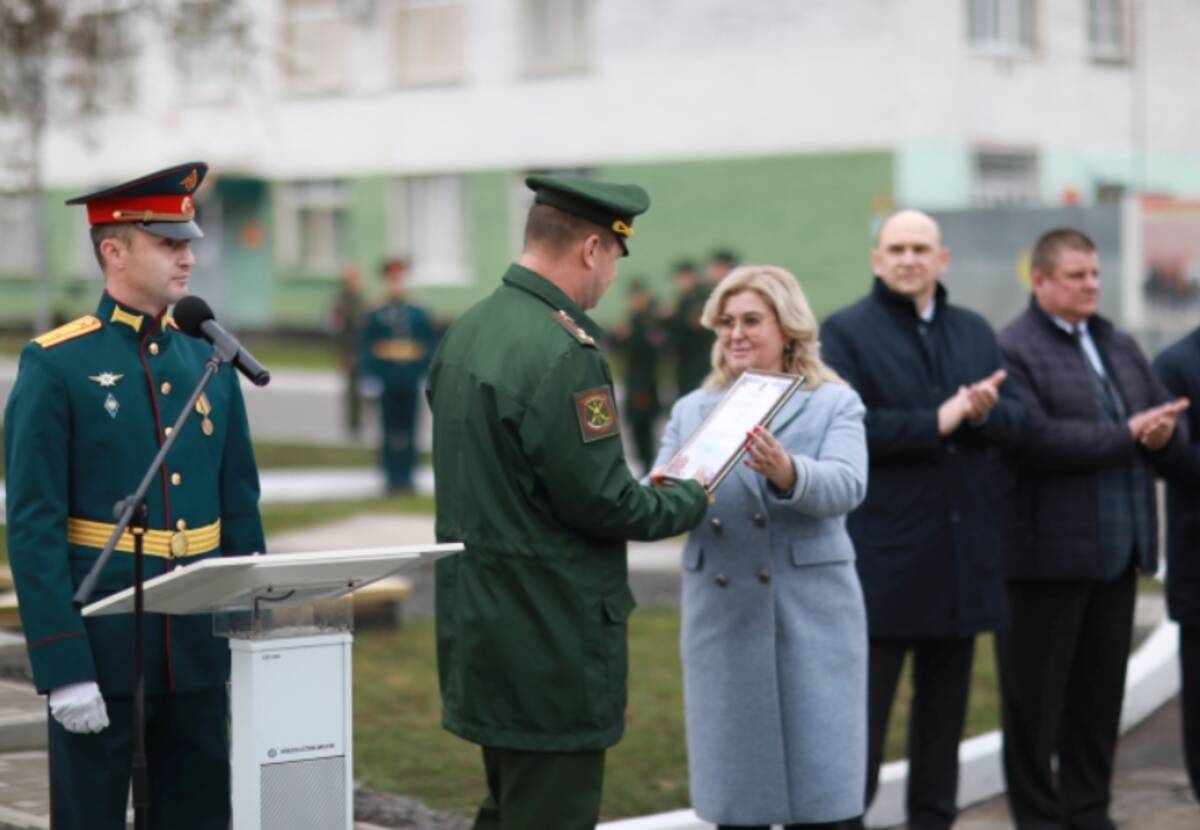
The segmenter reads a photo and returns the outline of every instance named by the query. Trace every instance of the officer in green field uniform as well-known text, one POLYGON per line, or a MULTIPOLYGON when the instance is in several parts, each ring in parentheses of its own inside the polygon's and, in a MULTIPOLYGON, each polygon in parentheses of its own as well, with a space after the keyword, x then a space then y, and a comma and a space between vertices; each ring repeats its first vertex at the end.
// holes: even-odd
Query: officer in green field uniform
MULTIPOLYGON (((84 619, 70 602, 112 532, 115 502, 132 493, 202 373, 212 347, 179 332, 165 316, 166 308, 184 296, 194 259, 188 241, 199 236, 192 199, 208 168, 196 161, 67 202, 87 205, 93 243, 105 277, 105 291, 95 312, 36 338, 22 349, 19 372, 4 415, 8 546, 36 688, 49 694, 52 824, 57 830, 124 830, 132 743, 133 621, 131 614, 84 619)), ((227 830, 230 819, 226 684, 229 664, 227 643, 213 636, 211 616, 146 615, 146 725, 150 804, 148 826, 154 830, 227 830)), ((258 506, 259 485, 237 373, 227 367, 213 378, 147 495, 150 528, 144 539, 146 579, 204 558, 264 550, 258 506)), ((93 601, 132 585, 134 540, 127 531, 99 578, 93 601)))
POLYGON ((625 539, 659 539, 681 533, 700 522, 709 502, 699 482, 649 487, 635 481, 625 463, 609 365, 596 346, 600 331, 586 315, 613 281, 636 215, 648 209, 649 197, 640 187, 534 175, 525 181, 537 194, 526 224, 524 250, 493 294, 466 312, 449 330, 432 362, 428 393, 433 410, 438 539, 464 541, 466 552, 438 562, 436 603, 439 671, 446 729, 483 747, 488 793, 474 824, 480 830, 593 830, 599 812, 605 752, 623 734, 627 668, 627 619, 636 604, 628 586, 625 539))
POLYGON ((712 289, 711 284, 699 283, 694 263, 684 261, 676 265, 673 280, 677 295, 675 307, 667 319, 669 337, 675 357, 676 369, 676 400, 700 386, 712 367, 712 348, 715 338, 712 332, 704 327, 700 321, 705 303, 712 289))
POLYGON ((666 331, 659 318, 653 294, 643 282, 636 281, 630 285, 628 293, 629 320, 614 339, 619 341, 625 364, 625 416, 631 430, 636 457, 643 471, 649 472, 657 452, 655 427, 660 408, 658 389, 658 355, 667 341, 666 331))
POLYGON ((360 360, 362 375, 375 380, 381 388, 380 398, 382 443, 381 456, 389 492, 410 492, 413 488, 413 470, 416 459, 416 431, 420 383, 428 367, 437 339, 437 332, 432 320, 426 311, 408 301, 405 290, 406 263, 399 259, 389 259, 382 264, 388 293, 386 302, 368 315, 362 334, 360 360))

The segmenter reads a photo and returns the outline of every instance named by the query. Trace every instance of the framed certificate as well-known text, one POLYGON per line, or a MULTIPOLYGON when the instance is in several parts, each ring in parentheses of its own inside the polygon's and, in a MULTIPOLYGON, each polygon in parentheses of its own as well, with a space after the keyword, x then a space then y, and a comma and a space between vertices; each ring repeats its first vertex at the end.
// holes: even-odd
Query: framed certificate
POLYGON ((773 418, 804 381, 802 376, 748 370, 742 373, 717 404, 663 468, 663 474, 670 479, 688 480, 703 472, 708 482, 706 489, 712 493, 743 456, 747 433, 756 425, 768 426, 773 418))

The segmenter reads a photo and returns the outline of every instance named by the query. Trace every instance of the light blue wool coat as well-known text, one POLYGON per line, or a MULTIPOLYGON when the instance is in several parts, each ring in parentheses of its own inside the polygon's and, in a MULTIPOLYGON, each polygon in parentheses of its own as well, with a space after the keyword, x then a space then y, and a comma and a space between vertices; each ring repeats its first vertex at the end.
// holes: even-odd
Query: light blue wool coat
MULTIPOLYGON (((794 460, 798 479, 788 500, 742 463, 722 482, 703 522, 691 532, 684 550, 682 648, 692 805, 699 815, 710 822, 737 825, 829 822, 863 813, 867 742, 867 635, 864 604, 854 564, 854 549, 845 528, 845 515, 864 499, 867 483, 867 451, 863 425, 864 407, 854 390, 839 384, 825 384, 814 390, 799 390, 775 419, 772 430, 794 460)), ((718 402, 722 393, 699 389, 680 400, 673 409, 656 465, 662 465, 718 402)))

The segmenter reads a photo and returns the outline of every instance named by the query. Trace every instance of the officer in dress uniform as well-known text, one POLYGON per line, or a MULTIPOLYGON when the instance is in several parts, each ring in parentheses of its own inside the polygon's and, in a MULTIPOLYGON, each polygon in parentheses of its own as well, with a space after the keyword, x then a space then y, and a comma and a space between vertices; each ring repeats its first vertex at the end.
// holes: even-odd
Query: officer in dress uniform
POLYGON ((412 473, 416 457, 415 442, 420 383, 428 367, 437 339, 436 328, 427 312, 407 300, 405 290, 406 263, 400 259, 389 259, 382 264, 388 292, 387 301, 369 315, 363 330, 360 361, 364 376, 375 379, 381 386, 382 462, 389 492, 407 492, 413 489, 412 473))
POLYGON ((640 187, 535 175, 525 181, 537 193, 526 224, 524 250, 496 290, 452 324, 432 362, 428 394, 433 409, 438 539, 464 541, 466 552, 438 561, 436 608, 439 670, 445 729, 482 746, 488 793, 473 825, 479 830, 593 830, 599 812, 605 753, 623 734, 627 668, 627 620, 635 604, 627 582, 626 539, 659 539, 681 533, 700 522, 709 502, 698 482, 653 487, 638 484, 625 463, 609 365, 596 344, 601 332, 586 314, 614 280, 635 216, 649 208, 649 196, 640 187))
MULTIPOLYGON (((96 311, 32 340, 21 352, 19 373, 5 412, 5 442, 8 546, 36 688, 49 696, 51 824, 57 830, 123 830, 130 783, 134 643, 132 614, 83 619, 71 596, 95 562, 113 529, 114 504, 134 491, 202 373, 212 347, 176 330, 165 311, 185 295, 194 258, 188 243, 202 234, 194 219, 193 196, 208 168, 196 161, 165 170, 67 202, 87 205, 93 243, 106 283, 96 311)), ((145 638, 146 740, 149 774, 149 827, 157 830, 227 830, 230 818, 226 683, 229 669, 228 644, 212 635, 212 617, 147 614, 145 638)), ((144 538, 146 580, 203 558, 263 551, 258 478, 237 373, 227 368, 214 377, 146 495, 150 527, 144 538)), ((99 577, 93 601, 131 586, 133 579, 133 536, 127 531, 99 577)))

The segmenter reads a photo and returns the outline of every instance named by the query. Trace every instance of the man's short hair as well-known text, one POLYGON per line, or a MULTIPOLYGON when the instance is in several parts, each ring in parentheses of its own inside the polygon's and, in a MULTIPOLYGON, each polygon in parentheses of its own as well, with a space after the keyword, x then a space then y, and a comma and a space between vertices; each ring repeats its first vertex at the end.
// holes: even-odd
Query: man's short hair
POLYGON ((545 248, 555 254, 561 254, 590 235, 597 235, 607 244, 618 245, 616 237, 599 226, 577 216, 565 212, 546 204, 536 203, 531 207, 526 223, 524 237, 524 244, 526 248, 537 246, 545 248))
POLYGON ((124 223, 93 224, 89 230, 94 254, 102 271, 105 267, 105 261, 100 249, 103 241, 114 238, 119 239, 127 245, 131 243, 131 225, 124 223))
POLYGON ((1096 250, 1095 242, 1083 232, 1070 228, 1057 228, 1043 234, 1036 243, 1031 258, 1031 270, 1036 271, 1048 276, 1054 272, 1061 249, 1067 249, 1090 253, 1096 250))
POLYGON ((385 276, 389 274, 394 269, 398 269, 402 271, 407 270, 407 261, 400 257, 387 257, 380 262, 380 273, 385 276))
POLYGON ((736 267, 738 263, 737 256, 731 251, 727 249, 718 249, 712 253, 709 262, 720 263, 731 268, 736 267))
POLYGON ((694 274, 697 270, 696 263, 692 260, 684 259, 678 261, 674 264, 672 269, 673 273, 677 274, 681 272, 689 272, 694 274))

